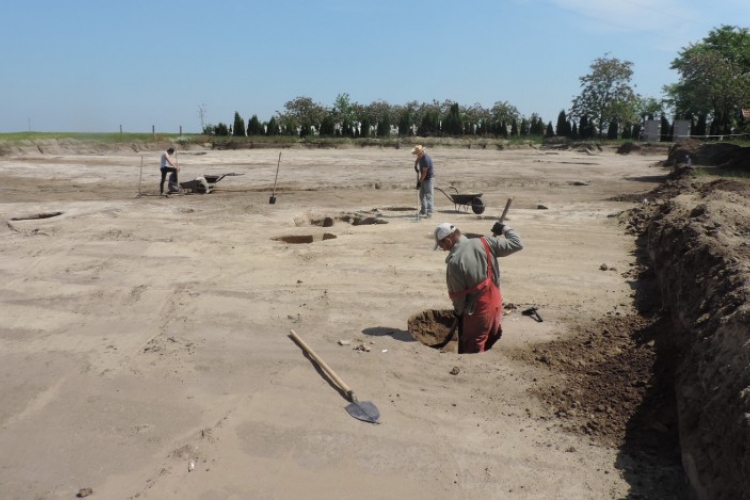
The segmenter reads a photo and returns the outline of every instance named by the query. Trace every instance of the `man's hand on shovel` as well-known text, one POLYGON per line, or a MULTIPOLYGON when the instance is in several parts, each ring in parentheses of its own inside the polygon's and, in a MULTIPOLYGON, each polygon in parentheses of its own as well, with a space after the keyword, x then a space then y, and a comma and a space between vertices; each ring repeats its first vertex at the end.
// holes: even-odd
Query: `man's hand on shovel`
POLYGON ((506 228, 506 226, 503 222, 508 212, 512 202, 512 198, 508 198, 504 209, 499 219, 493 226, 491 230, 492 233, 495 237, 503 233, 506 228))

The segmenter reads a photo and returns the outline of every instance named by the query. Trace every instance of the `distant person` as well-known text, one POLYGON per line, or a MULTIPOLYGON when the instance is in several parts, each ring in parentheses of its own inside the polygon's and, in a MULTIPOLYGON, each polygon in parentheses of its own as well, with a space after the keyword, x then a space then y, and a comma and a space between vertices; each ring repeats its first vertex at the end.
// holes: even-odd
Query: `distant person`
POLYGON ((168 191, 170 193, 176 193, 180 191, 178 180, 178 172, 180 171, 180 167, 173 155, 175 151, 174 147, 170 147, 166 151, 162 153, 160 161, 161 180, 160 183, 160 195, 164 195, 164 185, 167 178, 167 174, 169 174, 168 191))
POLYGON ((449 253, 445 260, 446 264, 446 279, 449 295, 452 301, 459 328, 459 353, 479 353, 490 349, 502 336, 502 325, 503 305, 500 287, 500 275, 497 257, 505 257, 521 250, 523 245, 519 235, 507 225, 496 221, 491 230, 494 236, 468 239, 458 228, 449 223, 441 223, 434 231, 435 249, 440 248, 449 253))
POLYGON ((420 215, 424 215, 427 218, 431 218, 434 210, 434 179, 435 175, 433 163, 431 156, 426 153, 424 146, 417 145, 412 149, 411 153, 416 156, 414 168, 418 175, 417 188, 420 192, 420 200, 421 206, 420 215))

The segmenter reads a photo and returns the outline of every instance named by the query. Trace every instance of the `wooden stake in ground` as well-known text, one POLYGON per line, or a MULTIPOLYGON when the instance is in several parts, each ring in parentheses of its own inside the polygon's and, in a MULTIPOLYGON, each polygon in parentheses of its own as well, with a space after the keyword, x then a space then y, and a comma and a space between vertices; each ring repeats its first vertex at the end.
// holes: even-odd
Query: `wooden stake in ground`
POLYGON ((142 194, 141 189, 142 172, 143 166, 143 155, 141 155, 141 160, 139 177, 138 186, 138 195, 140 196, 142 194))

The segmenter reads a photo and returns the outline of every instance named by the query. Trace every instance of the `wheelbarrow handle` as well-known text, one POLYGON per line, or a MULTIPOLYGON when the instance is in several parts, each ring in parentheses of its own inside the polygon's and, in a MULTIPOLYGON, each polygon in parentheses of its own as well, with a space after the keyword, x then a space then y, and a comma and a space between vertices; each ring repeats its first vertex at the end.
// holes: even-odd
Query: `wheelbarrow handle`
POLYGON ((295 342, 325 371, 346 394, 350 401, 354 403, 358 402, 357 398, 353 391, 349 387, 333 370, 330 366, 311 349, 299 336, 293 329, 290 331, 290 335, 295 342))

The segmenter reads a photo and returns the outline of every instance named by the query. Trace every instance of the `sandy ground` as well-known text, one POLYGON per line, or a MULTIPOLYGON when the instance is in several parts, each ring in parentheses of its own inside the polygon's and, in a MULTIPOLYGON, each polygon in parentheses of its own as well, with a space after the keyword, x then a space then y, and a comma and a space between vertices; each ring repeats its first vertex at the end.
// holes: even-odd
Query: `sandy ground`
POLYGON ((437 191, 435 219, 417 221, 412 156, 404 149, 294 149, 282 151, 275 204, 268 203, 279 158, 279 150, 179 151, 185 181, 202 174, 242 173, 220 181, 214 194, 157 197, 158 152, 31 154, 0 157, 0 216, 11 225, 0 229, 0 499, 69 499, 88 487, 96 499, 541 499, 629 498, 632 482, 615 466, 619 451, 562 431, 532 392, 537 386, 556 382, 512 354, 567 335, 570 325, 632 309, 633 287, 624 272, 634 263, 634 241, 613 216, 635 204, 626 195, 652 190, 664 174, 653 156, 529 150, 428 149, 435 161, 438 187, 481 193, 488 208, 481 217, 461 208, 437 191), (444 253, 432 251, 431 231, 438 222, 453 222, 465 232, 487 234, 508 198, 514 199, 507 221, 520 233, 526 249, 501 261, 505 304, 540 307, 542 324, 509 307, 503 339, 492 351, 479 355, 444 354, 411 339, 406 318, 427 309, 450 308, 444 282, 444 253), (293 328, 359 396, 379 408, 382 422, 376 426, 351 418, 341 395, 287 335, 293 328), (357 215, 377 217, 380 224, 353 225, 357 215), (56 211, 64 214, 46 219, 11 220, 56 211))

